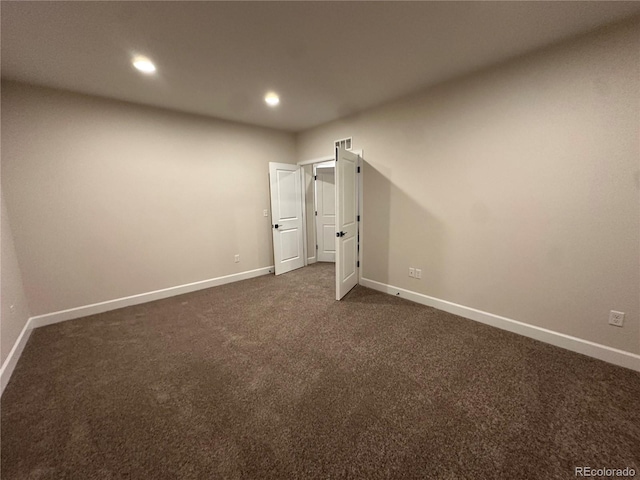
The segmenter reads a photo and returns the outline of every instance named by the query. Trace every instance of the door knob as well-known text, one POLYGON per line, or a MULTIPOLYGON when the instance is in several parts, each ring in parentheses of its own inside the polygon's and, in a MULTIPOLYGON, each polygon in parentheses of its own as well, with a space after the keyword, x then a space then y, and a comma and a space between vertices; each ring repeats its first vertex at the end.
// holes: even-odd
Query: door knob
POLYGON ((345 232, 340 231, 342 232, 336 232, 336 237, 341 237, 345 236, 345 232))

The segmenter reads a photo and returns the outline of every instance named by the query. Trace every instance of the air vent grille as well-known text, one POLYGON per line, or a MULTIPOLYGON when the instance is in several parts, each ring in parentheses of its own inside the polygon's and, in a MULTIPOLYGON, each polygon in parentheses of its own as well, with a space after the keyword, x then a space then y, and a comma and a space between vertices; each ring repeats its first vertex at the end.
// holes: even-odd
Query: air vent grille
POLYGON ((347 137, 349 138, 340 139, 335 141, 335 147, 337 148, 341 147, 347 150, 352 150, 352 137, 347 137))

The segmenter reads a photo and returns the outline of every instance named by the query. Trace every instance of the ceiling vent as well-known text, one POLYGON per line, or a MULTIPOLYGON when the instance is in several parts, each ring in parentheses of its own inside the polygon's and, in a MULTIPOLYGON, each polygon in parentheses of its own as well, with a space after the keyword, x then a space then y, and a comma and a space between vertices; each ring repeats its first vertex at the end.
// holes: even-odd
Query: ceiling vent
POLYGON ((352 137, 347 137, 349 138, 340 139, 335 141, 335 148, 343 147, 346 150, 352 150, 352 137))

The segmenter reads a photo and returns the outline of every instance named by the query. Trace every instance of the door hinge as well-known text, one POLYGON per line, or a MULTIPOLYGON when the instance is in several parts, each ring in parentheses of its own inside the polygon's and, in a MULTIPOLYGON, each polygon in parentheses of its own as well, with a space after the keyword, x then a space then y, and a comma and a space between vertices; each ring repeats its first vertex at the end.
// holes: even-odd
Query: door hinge
POLYGON ((358 260, 357 262, 357 266, 359 269, 360 265, 360 263, 358 260))
POLYGON ((318 250, 318 245, 316 245, 316 250, 318 250))
POLYGON ((317 175, 314 175, 314 180, 317 180, 317 175))
POLYGON ((357 169, 357 173, 360 173, 361 169, 360 171, 360 166, 358 166, 357 169))
POLYGON ((360 222, 360 215, 357 216, 357 221, 360 222))
POLYGON ((315 210, 315 216, 319 215, 318 214, 317 210, 316 212, 315 210))

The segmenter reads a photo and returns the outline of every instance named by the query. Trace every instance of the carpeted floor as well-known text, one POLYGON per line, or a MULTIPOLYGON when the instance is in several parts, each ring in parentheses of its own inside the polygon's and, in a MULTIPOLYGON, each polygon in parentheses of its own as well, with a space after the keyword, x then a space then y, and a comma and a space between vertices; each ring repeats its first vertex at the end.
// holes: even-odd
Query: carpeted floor
POLYGON ((640 472, 640 374, 358 286, 341 302, 334 302, 333 264, 318 264, 279 277, 267 276, 46 327, 34 331, 2 399, 1 479, 339 479, 422 478, 457 479, 575 479, 574 466, 631 467, 640 472))

